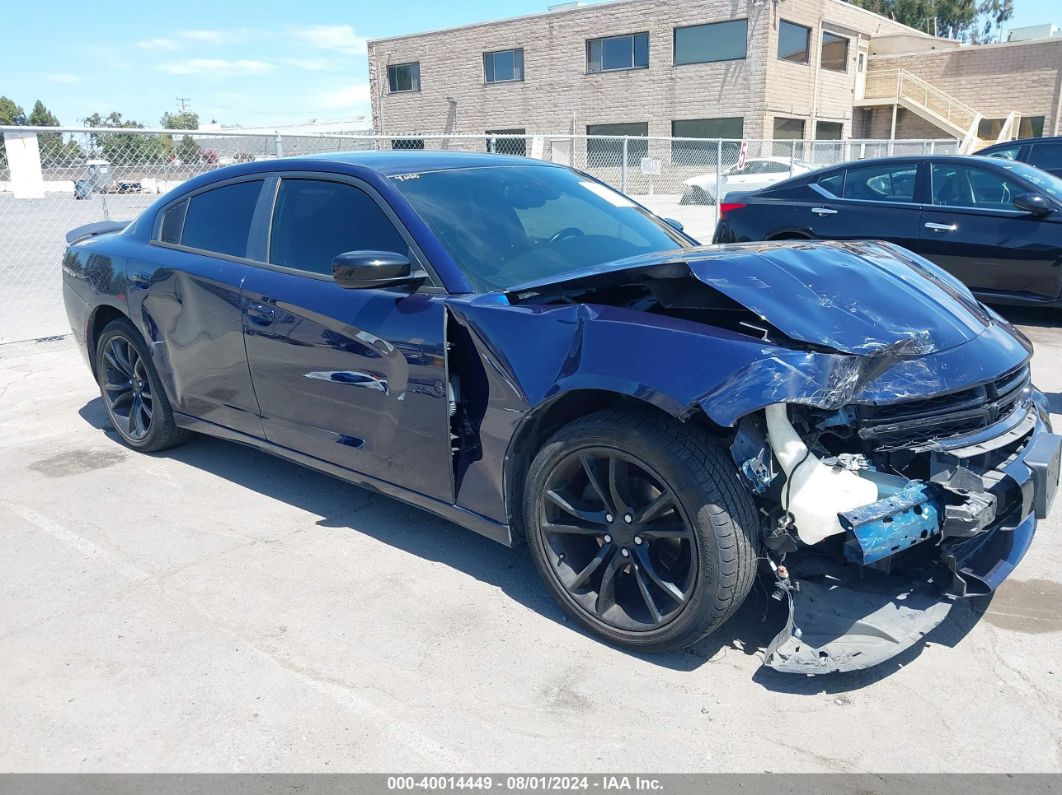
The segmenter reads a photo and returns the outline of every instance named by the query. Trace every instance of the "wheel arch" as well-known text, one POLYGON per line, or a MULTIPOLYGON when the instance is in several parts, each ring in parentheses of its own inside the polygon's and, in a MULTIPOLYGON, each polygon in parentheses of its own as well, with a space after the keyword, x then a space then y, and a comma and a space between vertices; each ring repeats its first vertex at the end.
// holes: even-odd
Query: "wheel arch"
POLYGON ((565 391, 536 407, 523 418, 510 440, 504 462, 503 488, 506 516, 515 540, 524 536, 520 505, 522 494, 520 487, 535 456, 547 439, 563 426, 581 417, 609 408, 630 408, 665 417, 677 422, 693 423, 705 428, 714 436, 722 437, 726 430, 712 421, 697 404, 691 410, 614 390, 594 388, 579 388, 565 391))
POLYGON ((100 334, 107 325, 117 319, 131 319, 124 311, 110 304, 102 304, 93 310, 89 318, 86 329, 86 338, 85 342, 88 353, 88 357, 93 375, 97 378, 96 363, 96 350, 100 334))
POLYGON ((804 230, 794 229, 785 229, 774 233, 767 239, 771 241, 792 240, 810 240, 814 237, 804 230))

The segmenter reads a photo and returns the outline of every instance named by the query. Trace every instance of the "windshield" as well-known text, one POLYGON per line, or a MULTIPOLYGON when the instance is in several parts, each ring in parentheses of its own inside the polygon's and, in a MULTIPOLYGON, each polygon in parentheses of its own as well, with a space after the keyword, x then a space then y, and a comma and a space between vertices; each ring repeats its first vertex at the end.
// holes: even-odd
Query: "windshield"
POLYGON ((643 254, 688 247, 692 244, 672 227, 617 192, 569 169, 543 165, 521 165, 446 170, 392 177, 394 183, 447 250, 478 292, 500 291, 527 282, 554 277, 580 269, 643 254))
POLYGON ((1062 179, 1022 162, 1016 161, 1002 161, 999 165, 1038 187, 1053 197, 1057 200, 1062 200, 1062 179))

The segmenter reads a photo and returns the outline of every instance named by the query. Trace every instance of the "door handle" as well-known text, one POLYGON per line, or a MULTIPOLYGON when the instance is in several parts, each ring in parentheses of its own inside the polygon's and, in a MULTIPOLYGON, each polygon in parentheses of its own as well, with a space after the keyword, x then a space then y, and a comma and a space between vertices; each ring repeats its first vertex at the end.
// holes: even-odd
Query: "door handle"
POLYGON ((149 287, 151 283, 151 275, 144 273, 138 272, 129 275, 128 280, 134 286, 141 289, 145 289, 149 287))
POLYGON ((957 224, 943 224, 931 222, 927 222, 924 226, 928 229, 935 231, 957 231, 957 224))
POLYGON ((812 208, 811 212, 821 217, 826 216, 837 214, 838 211, 834 209, 819 207, 815 207, 817 208, 812 208))
POLYGON ((249 303, 246 308, 246 313, 251 321, 258 325, 268 325, 272 323, 275 318, 275 310, 271 307, 258 303, 249 303))

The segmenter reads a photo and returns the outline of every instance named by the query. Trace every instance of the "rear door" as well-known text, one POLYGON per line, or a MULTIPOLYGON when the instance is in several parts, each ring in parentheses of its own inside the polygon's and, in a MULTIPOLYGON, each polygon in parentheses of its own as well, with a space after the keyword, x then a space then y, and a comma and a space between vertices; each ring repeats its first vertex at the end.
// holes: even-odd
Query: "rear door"
POLYGON ((355 250, 399 251, 417 262, 420 256, 381 198, 366 184, 329 175, 301 174, 284 176, 276 186, 264 262, 252 267, 243 284, 244 328, 248 358, 267 438, 278 445, 441 499, 452 500, 448 407, 445 370, 445 297, 439 288, 345 289, 333 281, 331 263, 337 254, 355 250))
POLYGON ((839 172, 829 172, 812 185, 807 195, 812 197, 801 202, 796 208, 800 225, 818 238, 838 240, 876 239, 890 241, 909 248, 917 247, 919 237, 919 206, 917 200, 922 171, 917 161, 891 160, 868 165, 855 165, 839 172))
POLYGON ((176 411, 260 438, 263 434, 243 344, 240 289, 249 268, 247 256, 251 224, 264 182, 261 176, 232 180, 206 188, 171 203, 158 214, 151 247, 142 259, 130 261, 128 268, 130 313, 151 347, 153 361, 176 411))
POLYGON ((1030 145, 1026 158, 1029 164, 1062 178, 1062 141, 1050 141, 1048 142, 1035 142, 1030 145))
POLYGON ((920 253, 955 275, 973 290, 987 296, 1013 294, 1033 300, 1051 300, 1059 297, 1060 264, 1062 260, 1062 224, 1018 210, 1012 203, 1014 196, 1032 191, 1022 183, 993 168, 949 161, 933 162, 930 171, 930 201, 923 207, 920 253))

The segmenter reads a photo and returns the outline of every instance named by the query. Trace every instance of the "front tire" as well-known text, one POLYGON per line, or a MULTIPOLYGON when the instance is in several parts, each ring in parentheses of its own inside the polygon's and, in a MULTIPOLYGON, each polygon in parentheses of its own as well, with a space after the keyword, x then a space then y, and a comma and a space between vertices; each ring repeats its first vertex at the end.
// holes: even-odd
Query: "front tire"
POLYGON ((583 626, 612 643, 635 651, 660 652, 689 646, 723 624, 744 601, 756 576, 758 524, 754 503, 739 482, 734 464, 706 431, 645 410, 609 409, 578 419, 555 433, 537 453, 526 478, 523 513, 528 543, 540 574, 561 606, 583 626))
POLYGON ((126 445, 141 452, 154 452, 175 446, 183 442, 190 436, 190 432, 176 425, 171 407, 142 337, 130 321, 122 317, 109 323, 100 334, 96 348, 96 371, 102 399, 109 418, 126 445))

